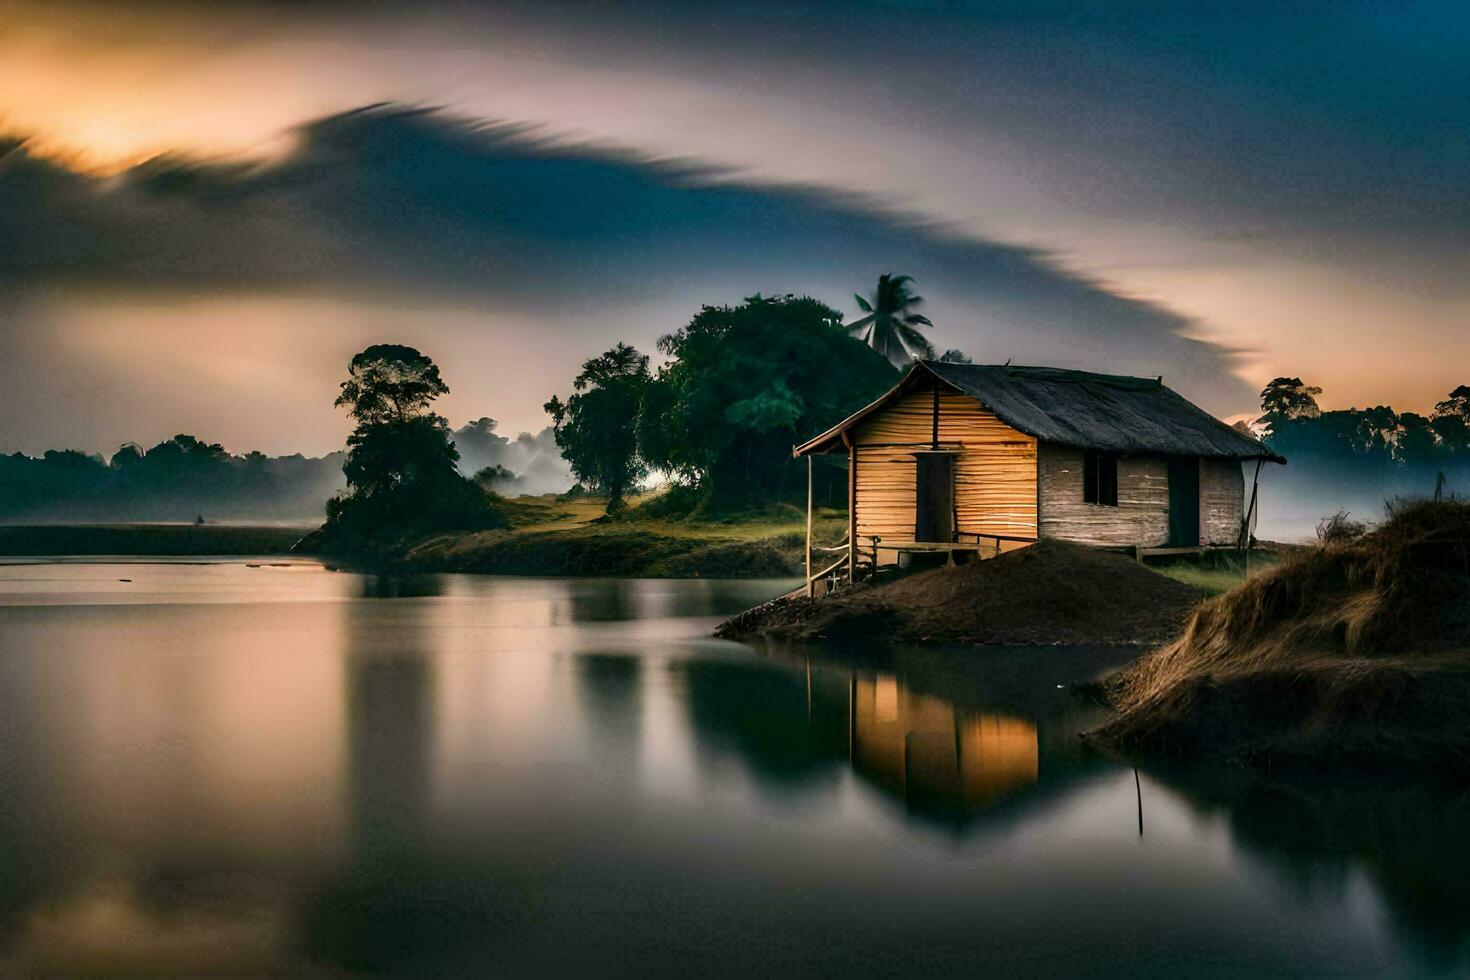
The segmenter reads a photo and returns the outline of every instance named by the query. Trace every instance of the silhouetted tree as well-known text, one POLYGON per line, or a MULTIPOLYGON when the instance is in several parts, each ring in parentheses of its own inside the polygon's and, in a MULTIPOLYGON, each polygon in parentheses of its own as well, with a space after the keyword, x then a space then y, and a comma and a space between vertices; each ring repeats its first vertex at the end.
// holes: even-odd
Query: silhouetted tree
POLYGON ((1431 425, 1445 451, 1452 454, 1470 453, 1470 386, 1461 385, 1451 391, 1448 398, 1436 404, 1430 420, 1431 425))
POLYGON ((933 347, 917 328, 933 324, 928 318, 912 311, 923 303, 923 299, 910 291, 911 276, 882 274, 871 299, 855 294, 856 303, 866 315, 847 325, 848 331, 888 359, 894 366, 902 368, 915 359, 933 357, 933 347))
POLYGON ((143 458, 143 450, 138 444, 129 442, 121 445, 111 458, 110 466, 115 469, 121 470, 141 462, 143 458))
POLYGON ((961 350, 952 348, 947 350, 938 358, 943 363, 972 364, 971 358, 961 350))
POLYGON ((1398 416, 1399 427, 1394 446, 1394 458, 1402 464, 1416 464, 1434 460, 1439 451, 1439 443, 1428 418, 1419 414, 1406 412, 1398 416))
POLYGON ((493 490, 499 485, 507 485, 512 483, 517 479, 516 474, 505 466, 499 464, 484 467, 474 473, 473 479, 487 490, 493 490))
POLYGON ((1269 382, 1261 393, 1261 406, 1264 414, 1257 421, 1271 430, 1284 421, 1291 421, 1302 418, 1315 418, 1322 414, 1314 396, 1322 393, 1321 387, 1307 386, 1300 378, 1278 377, 1269 382))
POLYGON ((354 356, 350 363, 348 379, 340 385, 341 392, 334 404, 339 407, 347 406, 351 418, 366 425, 407 421, 429 416, 429 407, 436 398, 450 392, 433 361, 414 348, 401 345, 382 344, 371 346, 354 356))
POLYGON ((345 492, 327 503, 328 528, 342 528, 356 536, 371 537, 411 530, 452 530, 504 526, 503 514, 483 488, 461 476, 457 468, 458 453, 450 439, 446 419, 430 410, 434 400, 449 390, 432 360, 412 347, 385 344, 371 346, 353 358, 335 405, 345 407, 357 424, 347 441, 347 456, 343 469, 348 484, 345 492))
POLYGON ((564 402, 555 395, 543 406, 553 420, 556 443, 582 486, 609 496, 608 512, 613 514, 622 507, 624 495, 648 474, 647 466, 638 453, 637 426, 643 396, 650 380, 649 358, 628 345, 622 343, 585 363, 573 383, 574 393, 564 402))

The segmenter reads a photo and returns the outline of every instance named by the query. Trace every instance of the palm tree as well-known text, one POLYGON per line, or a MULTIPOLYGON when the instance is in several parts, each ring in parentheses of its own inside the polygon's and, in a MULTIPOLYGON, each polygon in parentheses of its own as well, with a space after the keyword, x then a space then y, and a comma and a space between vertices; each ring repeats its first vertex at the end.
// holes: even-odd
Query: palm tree
POLYGON ((856 302, 866 315, 847 326, 848 331, 883 355, 899 369, 916 358, 934 358, 932 344, 917 330, 918 326, 933 326, 927 317, 910 311, 924 302, 921 297, 910 292, 911 275, 880 275, 877 288, 870 301, 855 293, 856 302))

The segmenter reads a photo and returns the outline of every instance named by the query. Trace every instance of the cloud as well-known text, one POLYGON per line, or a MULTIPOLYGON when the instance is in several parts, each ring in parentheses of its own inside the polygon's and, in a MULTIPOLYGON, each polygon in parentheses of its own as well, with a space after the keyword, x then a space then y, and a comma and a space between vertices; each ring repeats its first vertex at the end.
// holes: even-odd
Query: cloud
POLYGON ((814 187, 755 183, 698 162, 655 160, 599 146, 572 144, 526 126, 465 121, 436 111, 383 105, 324 118, 300 128, 293 152, 268 166, 158 158, 109 178, 83 176, 11 144, 0 161, 0 240, 9 256, 0 267, 0 282, 13 287, 198 294, 302 292, 368 300, 385 297, 537 317, 552 331, 574 334, 588 351, 625 336, 647 345, 708 301, 731 301, 754 292, 808 292, 838 304, 887 270, 913 274, 928 298, 940 346, 961 346, 979 359, 1030 361, 1168 376, 1211 405, 1238 404, 1243 393, 1231 352, 1191 336, 1197 325, 1156 305, 1132 299, 1068 270, 1041 251, 968 236, 855 196, 814 187), (648 310, 664 319, 641 323, 648 310))

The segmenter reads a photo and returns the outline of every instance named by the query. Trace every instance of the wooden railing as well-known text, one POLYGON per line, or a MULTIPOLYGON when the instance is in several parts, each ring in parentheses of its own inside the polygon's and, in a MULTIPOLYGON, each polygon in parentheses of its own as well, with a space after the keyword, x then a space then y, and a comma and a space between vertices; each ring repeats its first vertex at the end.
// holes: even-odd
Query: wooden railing
MULTIPOLYGON (((806 566, 809 570, 812 566, 812 555, 816 553, 841 553, 841 557, 830 565, 807 576, 804 588, 806 595, 810 598, 815 596, 815 583, 835 574, 840 570, 845 569, 849 562, 849 551, 847 535, 845 533, 843 539, 837 544, 833 546, 809 547, 807 557, 806 566)), ((849 571, 848 579, 852 578, 849 571)))
POLYGON ((846 571, 846 567, 849 559, 844 548, 844 555, 827 567, 813 574, 807 581, 805 586, 807 597, 815 598, 815 584, 819 581, 846 571))
MULTIPOLYGON (((815 597, 815 582, 837 575, 851 583, 861 574, 873 575, 879 567, 878 556, 880 549, 899 551, 937 551, 972 550, 959 541, 950 543, 940 542, 891 541, 885 546, 881 537, 874 535, 861 535, 859 540, 867 545, 862 551, 850 548, 848 538, 846 534, 838 544, 830 546, 814 546, 809 548, 807 567, 812 568, 812 556, 818 553, 840 553, 841 557, 830 565, 807 576, 804 587, 807 597, 815 597), (849 566, 854 553, 858 559, 858 565, 855 569, 849 566)), ((1038 537, 966 531, 957 533, 956 537, 974 538, 974 550, 979 550, 986 541, 993 542, 996 555, 1000 553, 1005 542, 1028 544, 1034 543, 1038 537)))

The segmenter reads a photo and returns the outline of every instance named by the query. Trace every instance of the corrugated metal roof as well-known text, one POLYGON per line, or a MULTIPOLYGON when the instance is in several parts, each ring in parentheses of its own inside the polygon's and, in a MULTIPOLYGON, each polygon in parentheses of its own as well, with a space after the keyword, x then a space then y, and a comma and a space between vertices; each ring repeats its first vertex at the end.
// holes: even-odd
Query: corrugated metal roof
POLYGON ((1256 440, 1210 415, 1155 379, 1100 374, 1046 367, 959 364, 920 360, 895 389, 816 439, 796 448, 796 455, 819 451, 851 425, 878 410, 887 399, 917 382, 919 373, 931 374, 956 390, 976 398, 1008 425, 1038 439, 1072 447, 1129 454, 1184 455, 1242 459, 1258 458, 1286 462, 1256 440))

